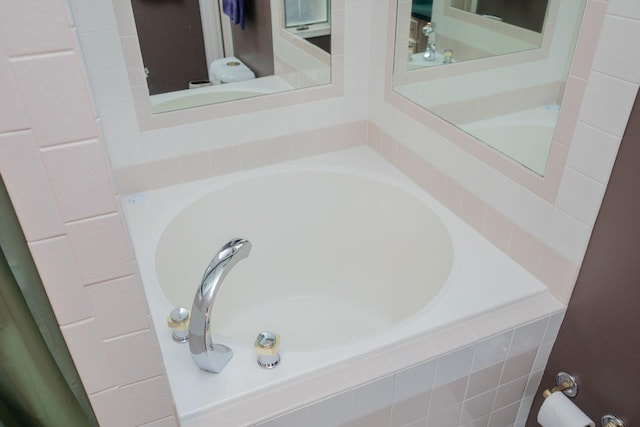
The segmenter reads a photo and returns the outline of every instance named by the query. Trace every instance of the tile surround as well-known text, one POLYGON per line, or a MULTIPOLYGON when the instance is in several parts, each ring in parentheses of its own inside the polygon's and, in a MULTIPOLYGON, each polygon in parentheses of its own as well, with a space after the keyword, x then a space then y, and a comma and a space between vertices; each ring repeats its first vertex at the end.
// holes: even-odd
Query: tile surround
MULTIPOLYGON (((108 172, 102 165, 92 172, 101 190, 100 196, 72 181, 74 174, 63 174, 60 152, 95 165, 96 156, 85 149, 103 144, 80 59, 62 0, 35 7, 32 1, 11 0, 1 22, 0 73, 4 108, 13 113, 0 116, 0 169, 85 386, 102 425, 176 426, 171 395, 161 370, 154 369, 143 380, 128 372, 117 375, 108 348, 118 342, 140 334, 155 348, 143 298, 132 303, 137 315, 114 322, 109 318, 118 312, 116 292, 124 285, 134 296, 141 288, 108 172), (88 236, 104 236, 105 232, 117 237, 86 260, 82 244, 88 236), (70 265, 51 266, 49 262, 75 249, 76 253, 66 258, 70 265), (95 212, 68 199, 96 200, 95 212), (34 88, 50 95, 44 103, 34 88), (64 103, 58 104, 60 89, 65 90, 64 103), (84 309, 66 310, 72 304, 82 304, 84 309), (116 262, 94 262, 103 256, 116 262), (57 73, 42 73, 49 66, 57 73)), ((406 139, 440 138, 435 132, 416 123, 398 110, 383 104, 380 65, 372 59, 371 68, 365 54, 337 59, 336 64, 349 72, 344 81, 344 98, 313 100, 314 108, 301 116, 314 130, 298 129, 308 142, 301 150, 291 134, 275 135, 249 151, 271 163, 362 142, 367 132, 369 144, 457 212, 504 251, 520 258, 530 252, 535 260, 529 267, 563 300, 568 301, 591 225, 578 223, 593 221, 598 195, 592 195, 592 205, 570 213, 558 206, 551 234, 569 228, 573 232, 559 234, 567 241, 579 236, 577 247, 565 248, 531 231, 531 225, 519 215, 494 208, 495 202, 468 183, 477 176, 449 168, 465 155, 431 146, 419 150, 406 139), (539 242, 512 244, 512 235, 533 235, 539 242), (339 144, 326 147, 323 134, 337 136, 339 144), (392 135, 382 130, 388 119, 397 123, 392 135), (422 157, 431 149, 430 163, 422 157)), ((606 185, 632 100, 638 87, 637 54, 630 49, 613 49, 639 33, 640 9, 633 0, 591 1, 588 5, 588 27, 604 27, 592 72, 588 53, 594 44, 580 43, 572 72, 585 82, 585 101, 570 110, 578 119, 566 160, 555 179, 564 185, 563 170, 606 185), (601 85, 612 88, 603 92, 601 85)), ((490 415, 474 419, 472 408, 488 404, 490 394, 508 384, 494 383, 496 365, 475 372, 471 363, 466 392, 475 376, 488 377, 482 400, 474 393, 433 414, 421 413, 432 394, 425 389, 413 402, 385 400, 390 409, 375 412, 398 422, 401 416, 393 411, 403 404, 418 418, 404 417, 405 425, 425 425, 428 417, 446 419, 457 413, 467 425, 500 426, 524 419, 555 333, 550 326, 543 332, 540 321, 526 327, 542 344, 538 349, 524 342, 509 354, 517 358, 524 349, 537 350, 533 373, 525 372, 511 382, 528 377, 522 401, 491 408, 490 415)), ((108 21, 89 21, 84 13, 78 30, 96 33, 85 42, 100 47, 112 56, 85 56, 92 76, 103 74, 92 82, 108 140, 140 136, 130 93, 120 90, 126 76, 133 81, 140 75, 128 70, 108 28, 94 26, 108 21)), ((350 419, 357 386, 359 397, 367 394, 367 371, 361 360, 352 363, 363 371, 316 377, 306 390, 307 404, 321 397, 335 400, 323 401, 350 419), (345 393, 334 395, 341 386, 345 393)), ((384 34, 369 31, 369 26, 384 20, 385 8, 368 1, 341 1, 348 24, 345 51, 370 52, 378 41, 384 47, 384 34)), ((437 351, 425 340, 416 340, 384 353, 387 383, 400 377, 394 370, 432 362, 437 351)), ((465 338, 485 339, 481 332, 528 321, 520 314, 503 312, 464 325, 465 338)), ((165 170, 135 171, 141 185, 156 185, 165 170)), ((549 323, 558 319, 556 302, 531 303, 532 311, 545 308, 549 323)), ((313 412, 312 405, 297 410, 280 406, 289 420, 299 420, 313 412)), ((198 175, 215 172, 213 151, 211 162, 198 162, 198 175)), ((184 156, 177 162, 178 171, 190 170, 195 160, 184 156)), ((237 168, 243 167, 238 145, 229 148, 228 155, 239 157, 237 168)), ((513 168, 494 156, 493 161, 509 173, 513 168)), ((244 415, 227 407, 228 420, 244 415)), ((264 425, 299 425, 269 420, 264 425)), ((194 176, 179 172, 176 179, 187 180, 194 176)), ((119 353, 117 361, 126 365, 128 356, 119 353)), ((555 194, 539 197, 555 202, 555 194)), ((472 170, 483 169, 471 160, 472 170)), ((359 415, 372 409, 359 407, 359 415)))

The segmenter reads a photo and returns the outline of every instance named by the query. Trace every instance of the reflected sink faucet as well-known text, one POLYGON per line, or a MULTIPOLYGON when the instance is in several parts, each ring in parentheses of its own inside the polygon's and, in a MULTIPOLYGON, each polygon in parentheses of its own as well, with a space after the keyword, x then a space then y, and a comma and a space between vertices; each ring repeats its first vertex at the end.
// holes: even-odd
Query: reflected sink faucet
POLYGON ((249 255, 252 245, 247 239, 233 239, 223 246, 213 258, 203 274, 202 280, 196 292, 191 312, 188 341, 192 357, 197 366, 206 371, 220 373, 233 356, 232 349, 224 345, 212 342, 210 323, 212 309, 216 295, 225 277, 235 264, 249 255))
POLYGON ((422 31, 423 35, 427 38, 425 51, 424 56, 424 60, 429 61, 434 61, 436 57, 436 40, 435 23, 427 22, 422 31))

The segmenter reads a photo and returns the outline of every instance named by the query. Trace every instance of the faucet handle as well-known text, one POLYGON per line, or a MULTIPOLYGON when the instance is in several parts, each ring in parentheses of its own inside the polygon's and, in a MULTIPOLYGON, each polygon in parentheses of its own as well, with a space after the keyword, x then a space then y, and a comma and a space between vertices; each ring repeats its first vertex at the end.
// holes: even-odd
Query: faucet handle
POLYGON ((254 344, 257 355, 257 360, 259 365, 264 368, 269 369, 273 368, 279 364, 280 360, 279 350, 280 342, 280 335, 269 331, 265 331, 258 334, 254 344))
POLYGON ((175 342, 184 343, 188 341, 188 331, 190 312, 186 309, 181 307, 173 309, 167 319, 167 323, 169 327, 173 329, 172 336, 175 342))

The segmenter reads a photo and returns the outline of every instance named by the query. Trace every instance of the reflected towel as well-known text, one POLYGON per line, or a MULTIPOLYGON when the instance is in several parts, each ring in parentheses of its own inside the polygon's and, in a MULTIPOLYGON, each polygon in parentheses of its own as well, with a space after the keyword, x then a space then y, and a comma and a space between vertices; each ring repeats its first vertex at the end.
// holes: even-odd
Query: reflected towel
POLYGON ((229 16, 231 20, 234 24, 239 25, 243 31, 245 27, 244 12, 244 0, 223 0, 222 4, 224 13, 229 16))

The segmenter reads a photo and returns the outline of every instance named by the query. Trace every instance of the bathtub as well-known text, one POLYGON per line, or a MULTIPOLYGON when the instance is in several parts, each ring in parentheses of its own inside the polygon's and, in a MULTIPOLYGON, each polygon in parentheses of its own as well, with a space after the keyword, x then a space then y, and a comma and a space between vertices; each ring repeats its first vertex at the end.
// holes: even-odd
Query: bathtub
POLYGON ((540 175, 544 175, 548 157, 553 139, 553 135, 558 115, 557 107, 540 107, 496 117, 466 123, 459 125, 461 129, 540 175))
MULTIPOLYGON (((388 360, 389 354, 449 327, 460 333, 463 322, 473 322, 480 316, 490 316, 533 298, 542 311, 528 320, 557 313, 563 307, 549 295, 546 287, 367 147, 361 147, 132 195, 124 199, 126 215, 151 314, 178 414, 183 426, 202 426, 215 419, 218 425, 254 425, 220 413, 232 409, 241 417, 251 413, 251 420, 265 419, 277 412, 309 404, 309 398, 298 393, 300 382, 356 364, 358 369, 348 369, 350 376, 363 366, 357 361, 378 356, 388 360), (252 241, 252 253, 233 268, 225 279, 213 307, 212 324, 215 341, 232 347, 235 356, 219 375, 202 371, 192 362, 188 345, 174 343, 166 323, 167 314, 177 305, 190 308, 203 271, 217 250, 233 236, 252 241), (269 329, 281 335, 281 364, 267 371, 257 366, 253 343, 258 332, 269 329), (268 396, 278 396, 277 404, 267 405, 268 396)), ((421 343, 422 352, 393 357, 395 370, 411 365, 419 359, 435 356, 421 343)), ((348 391, 358 382, 370 382, 387 371, 387 362, 381 368, 343 384, 348 391)), ((515 326, 513 318, 488 332, 487 336, 515 326)), ((533 313, 530 305, 512 310, 516 316, 533 313)), ((326 394, 331 395, 344 391, 336 382, 326 394)))
POLYGON ((289 90, 295 89, 283 79, 277 76, 268 76, 245 81, 209 86, 193 89, 188 89, 150 96, 152 113, 156 114, 171 111, 223 102, 289 90))

